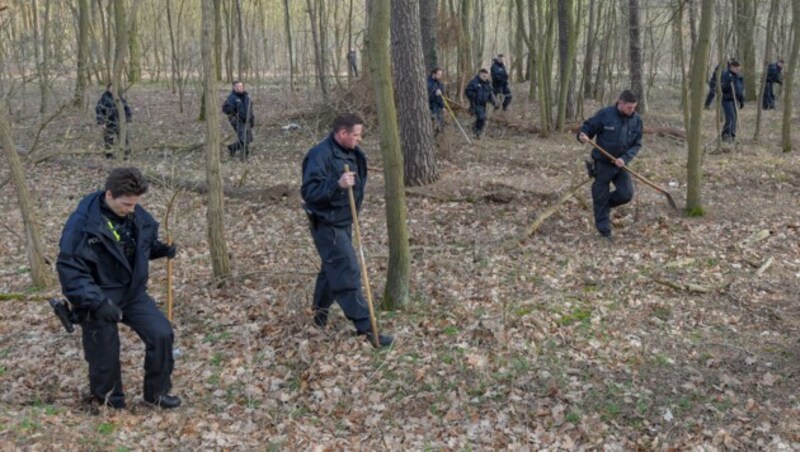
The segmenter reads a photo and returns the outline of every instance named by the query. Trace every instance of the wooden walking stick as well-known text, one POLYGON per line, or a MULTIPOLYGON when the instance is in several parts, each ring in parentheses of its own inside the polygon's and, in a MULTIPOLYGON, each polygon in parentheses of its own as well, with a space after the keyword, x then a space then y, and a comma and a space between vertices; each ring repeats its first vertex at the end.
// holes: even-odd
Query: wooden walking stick
MULTIPOLYGON (((380 341, 374 309, 371 290, 369 282, 368 273, 366 267, 366 262, 363 250, 357 211, 353 187, 348 188, 349 203, 353 220, 353 224, 355 232, 356 244, 358 249, 362 283, 366 292, 371 326, 373 334, 373 338, 376 348, 380 348, 380 341)), ((344 172, 350 172, 349 165, 344 165, 344 172)))
MULTIPOLYGON (((679 210, 675 201, 671 194, 666 190, 637 173, 626 165, 622 167, 622 168, 642 182, 664 195, 666 197, 669 204, 674 210, 679 210)), ((601 147, 593 140, 587 137, 587 142, 592 145, 602 154, 613 162, 617 159, 611 154, 601 147)))
POLYGON ((458 121, 454 113, 450 107, 446 97, 442 96, 443 101, 446 108, 453 118, 456 124, 469 144, 472 145, 472 142, 463 128, 458 121))
MULTIPOLYGON (((173 278, 173 259, 167 256, 167 279, 166 283, 167 287, 167 318, 171 323, 173 319, 173 286, 172 282, 173 278)), ((173 243, 169 228, 169 219, 173 206, 175 200, 179 192, 180 191, 175 191, 168 203, 164 221, 164 226, 167 242, 167 246, 171 247, 173 243)))

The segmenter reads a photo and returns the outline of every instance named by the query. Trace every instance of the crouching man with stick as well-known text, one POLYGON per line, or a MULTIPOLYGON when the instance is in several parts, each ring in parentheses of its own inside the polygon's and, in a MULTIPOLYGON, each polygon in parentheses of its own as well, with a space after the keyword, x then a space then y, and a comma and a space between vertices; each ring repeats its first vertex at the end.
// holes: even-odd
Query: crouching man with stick
POLYGON ((181 403, 181 398, 169 394, 174 363, 173 354, 174 333, 170 323, 146 291, 149 273, 149 260, 175 256, 177 248, 158 241, 158 223, 139 203, 148 188, 148 182, 137 168, 115 168, 108 177, 104 189, 85 196, 69 218, 63 230, 57 262, 57 269, 63 292, 73 307, 75 315, 82 328, 82 339, 85 358, 89 365, 89 379, 91 396, 100 403, 119 409, 126 408, 120 364, 120 343, 118 324, 123 323, 134 330, 145 344, 143 399, 147 403, 165 408, 177 408, 181 403))
MULTIPOLYGON (((346 316, 354 324, 357 334, 365 336, 374 346, 387 347, 393 344, 392 336, 378 334, 371 302, 371 298, 365 301, 362 291, 362 279, 366 274, 363 260, 360 267, 352 242, 352 229, 358 220, 355 212, 360 211, 367 179, 367 157, 358 145, 362 138, 364 121, 356 115, 344 114, 335 118, 330 135, 309 151, 302 164, 303 179, 301 190, 305 210, 310 220, 313 239, 321 260, 321 268, 317 277, 313 301, 314 323, 321 328, 327 324, 329 309, 336 300, 346 316)), ((363 281, 364 286, 368 289, 368 281, 363 281)))

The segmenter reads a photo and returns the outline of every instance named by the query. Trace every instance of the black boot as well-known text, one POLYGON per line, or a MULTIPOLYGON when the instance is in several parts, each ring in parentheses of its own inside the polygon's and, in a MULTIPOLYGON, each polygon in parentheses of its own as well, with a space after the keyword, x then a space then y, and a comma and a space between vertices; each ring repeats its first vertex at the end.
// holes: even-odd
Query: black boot
POLYGON ((145 397, 144 399, 146 403, 162 408, 167 409, 171 409, 179 407, 181 404, 181 400, 179 397, 166 394, 164 394, 151 398, 145 397))
MULTIPOLYGON (((380 343, 380 348, 384 348, 393 345, 394 340, 392 336, 389 335, 379 334, 378 339, 379 345, 380 343)), ((363 335, 373 347, 376 347, 373 333, 370 331, 360 331, 356 334, 363 335)))

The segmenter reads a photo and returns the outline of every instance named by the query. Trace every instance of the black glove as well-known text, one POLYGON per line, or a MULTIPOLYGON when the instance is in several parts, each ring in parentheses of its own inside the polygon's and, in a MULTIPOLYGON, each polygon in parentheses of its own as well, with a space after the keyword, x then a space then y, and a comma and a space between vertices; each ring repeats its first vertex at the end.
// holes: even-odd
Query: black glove
POLYGON ((116 323, 122 321, 122 312, 110 299, 106 299, 94 312, 95 318, 98 320, 110 323, 116 323))
POLYGON ((744 108, 744 102, 740 102, 739 104, 739 108, 740 110, 744 108))
POLYGON ((176 257, 178 251, 178 247, 177 245, 173 243, 173 245, 167 247, 166 253, 166 257, 170 259, 172 259, 176 257))

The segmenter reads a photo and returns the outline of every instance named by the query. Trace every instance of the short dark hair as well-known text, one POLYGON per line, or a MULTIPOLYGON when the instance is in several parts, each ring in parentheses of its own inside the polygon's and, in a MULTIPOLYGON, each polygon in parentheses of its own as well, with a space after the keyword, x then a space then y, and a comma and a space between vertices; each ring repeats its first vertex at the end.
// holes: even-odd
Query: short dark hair
POLYGON ((480 73, 484 73, 489 74, 489 71, 487 69, 483 68, 482 67, 479 71, 479 75, 480 73))
POLYGON ((441 67, 436 66, 436 67, 433 68, 430 73, 432 75, 440 71, 442 71, 441 67))
POLYGON ((741 65, 739 61, 737 60, 738 59, 732 58, 729 63, 729 66, 734 67, 740 67, 741 65))
POLYGON ((638 101, 636 95, 630 90, 623 90, 620 94, 618 100, 627 103, 637 103, 638 101))
POLYGON ((783 64, 785 63, 783 59, 780 59, 776 62, 783 64))
POLYGON ((234 86, 238 84, 243 83, 243 82, 239 80, 235 80, 232 82, 232 86, 234 86))
POLYGON ((105 184, 105 190, 111 192, 112 198, 116 199, 122 196, 141 196, 148 190, 149 184, 146 178, 138 168, 132 167, 122 167, 113 169, 107 178, 105 184))
POLYGON ((112 87, 113 86, 113 82, 109 82, 108 84, 107 82, 106 88, 108 89, 112 87))
POLYGON ((496 55, 498 56, 496 57, 503 58, 504 56, 504 54, 500 53, 496 55))
POLYGON ((332 125, 332 129, 334 133, 338 132, 342 129, 346 129, 351 132, 355 125, 364 125, 364 120, 359 116, 355 114, 349 113, 345 113, 337 116, 334 120, 332 125))

